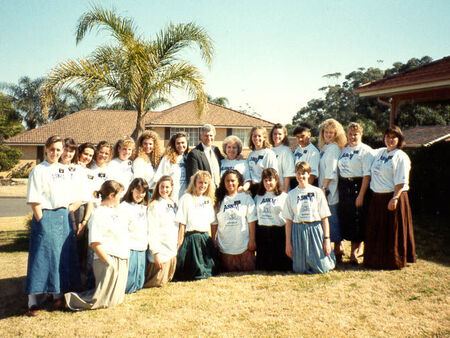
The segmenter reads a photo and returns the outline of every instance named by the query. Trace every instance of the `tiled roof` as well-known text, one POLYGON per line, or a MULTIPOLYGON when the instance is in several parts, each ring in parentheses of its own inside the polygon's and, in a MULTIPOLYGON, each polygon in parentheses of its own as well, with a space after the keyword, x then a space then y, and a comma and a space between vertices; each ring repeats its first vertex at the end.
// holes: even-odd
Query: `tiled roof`
MULTIPOLYGON (((4 141, 5 144, 13 145, 18 144, 43 145, 49 136, 56 135, 74 138, 78 143, 89 142, 97 143, 103 139, 113 144, 121 137, 132 134, 135 128, 137 111, 111 110, 83 110, 39 127, 14 136, 4 141)), ((189 101, 161 112, 149 112, 145 117, 146 127, 159 126, 200 126, 206 123, 210 123, 217 127, 243 127, 262 126, 270 128, 273 124, 267 121, 247 115, 219 105, 208 103, 208 108, 201 118, 198 117, 193 101, 189 101)))
POLYGON ((450 126, 436 125, 438 126, 423 126, 415 127, 410 129, 404 130, 404 134, 406 143, 406 147, 414 147, 429 146, 437 142, 445 140, 450 142, 450 126))
POLYGON ((273 127, 273 123, 242 113, 238 111, 221 106, 213 103, 208 103, 206 111, 200 117, 197 112, 193 101, 189 101, 187 102, 157 113, 152 113, 152 117, 146 120, 146 127, 155 126, 201 126, 207 123, 214 125, 216 127, 244 127, 261 126, 269 128, 273 127))
POLYGON ((366 94, 373 92, 403 87, 424 85, 424 86, 432 84, 434 82, 438 82, 437 83, 450 80, 450 56, 448 56, 443 58, 405 72, 401 73, 382 79, 364 84, 355 90, 355 93, 366 94))

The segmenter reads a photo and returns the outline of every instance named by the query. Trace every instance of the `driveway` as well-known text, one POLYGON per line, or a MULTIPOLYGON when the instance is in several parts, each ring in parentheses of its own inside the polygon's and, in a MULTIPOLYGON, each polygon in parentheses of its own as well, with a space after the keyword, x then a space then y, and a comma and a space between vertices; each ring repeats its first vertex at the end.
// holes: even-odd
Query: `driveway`
POLYGON ((31 211, 31 207, 26 204, 26 197, 0 197, 0 217, 9 217, 24 216, 28 215, 31 211))

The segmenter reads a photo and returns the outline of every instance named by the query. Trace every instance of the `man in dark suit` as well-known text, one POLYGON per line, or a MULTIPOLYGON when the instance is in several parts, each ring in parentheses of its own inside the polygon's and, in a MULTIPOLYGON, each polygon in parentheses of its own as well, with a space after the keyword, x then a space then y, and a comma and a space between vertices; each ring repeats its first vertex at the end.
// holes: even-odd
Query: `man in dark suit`
POLYGON ((208 171, 212 177, 212 182, 214 182, 217 188, 220 181, 220 163, 223 157, 219 149, 215 146, 213 144, 216 133, 214 126, 206 124, 200 128, 200 135, 201 143, 197 145, 194 149, 189 152, 186 163, 186 174, 187 182, 190 182, 190 179, 197 171, 202 170, 208 171))

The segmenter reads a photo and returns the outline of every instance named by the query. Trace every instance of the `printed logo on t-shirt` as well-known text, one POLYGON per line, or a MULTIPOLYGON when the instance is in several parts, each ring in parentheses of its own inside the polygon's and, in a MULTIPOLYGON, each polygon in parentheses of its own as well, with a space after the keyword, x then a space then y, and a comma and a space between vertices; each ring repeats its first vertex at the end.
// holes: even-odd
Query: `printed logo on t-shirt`
POLYGON ((76 168, 74 167, 70 167, 67 169, 71 172, 75 172, 76 170, 76 168))
POLYGON ((340 159, 349 158, 351 161, 353 157, 353 156, 359 154, 359 150, 354 150, 353 152, 349 153, 343 153, 340 158, 340 159))
POLYGON ((94 178, 94 176, 89 174, 88 173, 87 177, 89 180, 93 180, 94 178))
POLYGON ((261 204, 269 203, 274 204, 276 203, 276 199, 275 198, 265 197, 267 198, 263 198, 260 203, 261 204))
POLYGON ((240 200, 236 200, 234 203, 230 204, 224 205, 224 211, 226 211, 228 209, 233 209, 233 208, 237 210, 239 210, 239 205, 240 207, 241 202, 240 200))
POLYGON ((306 194, 302 194, 298 196, 297 197, 297 203, 307 200, 312 201, 314 198, 314 193, 312 192, 310 192, 306 194))
POLYGON ((389 161, 393 158, 393 155, 386 156, 382 155, 379 160, 379 161, 383 161, 381 162, 385 163, 389 161))
POLYGON ((59 171, 59 173, 63 174, 64 173, 64 169, 62 168, 60 168, 59 171))
POLYGON ((105 178, 106 176, 106 174, 104 173, 98 173, 98 177, 101 178, 105 178))

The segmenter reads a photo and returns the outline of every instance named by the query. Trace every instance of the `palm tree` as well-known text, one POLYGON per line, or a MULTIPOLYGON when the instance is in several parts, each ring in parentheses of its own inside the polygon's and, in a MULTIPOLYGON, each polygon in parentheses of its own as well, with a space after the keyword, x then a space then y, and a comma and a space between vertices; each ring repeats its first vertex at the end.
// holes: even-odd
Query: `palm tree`
POLYGON ((212 97, 211 95, 207 94, 207 101, 213 103, 227 107, 229 103, 229 100, 225 97, 212 97))
POLYGON ((19 79, 18 84, 14 84, 2 83, 0 86, 7 94, 15 110, 18 111, 28 130, 33 129, 40 125, 47 123, 47 118, 45 117, 40 104, 40 91, 44 78, 37 78, 33 80, 26 76, 24 76, 19 79))
POLYGON ((76 60, 70 60, 60 64, 51 71, 43 87, 43 103, 46 108, 51 102, 53 93, 60 91, 64 86, 77 85, 83 93, 89 93, 101 91, 106 93, 109 99, 115 100, 120 99, 125 103, 129 103, 137 112, 136 128, 133 134, 136 138, 144 129, 144 117, 148 112, 149 102, 153 104, 163 102, 169 96, 174 88, 180 88, 187 91, 189 95, 196 98, 197 108, 200 114, 205 108, 207 100, 203 89, 204 81, 199 69, 187 61, 181 58, 180 52, 193 45, 197 45, 204 62, 210 67, 214 50, 211 38, 204 30, 193 23, 175 25, 171 23, 157 34, 154 40, 145 40, 136 34, 136 28, 131 19, 118 16, 114 10, 108 10, 101 7, 93 6, 91 10, 81 16, 77 27, 76 40, 78 44, 93 28, 106 30, 114 40, 113 44, 100 46, 87 58, 76 60))

